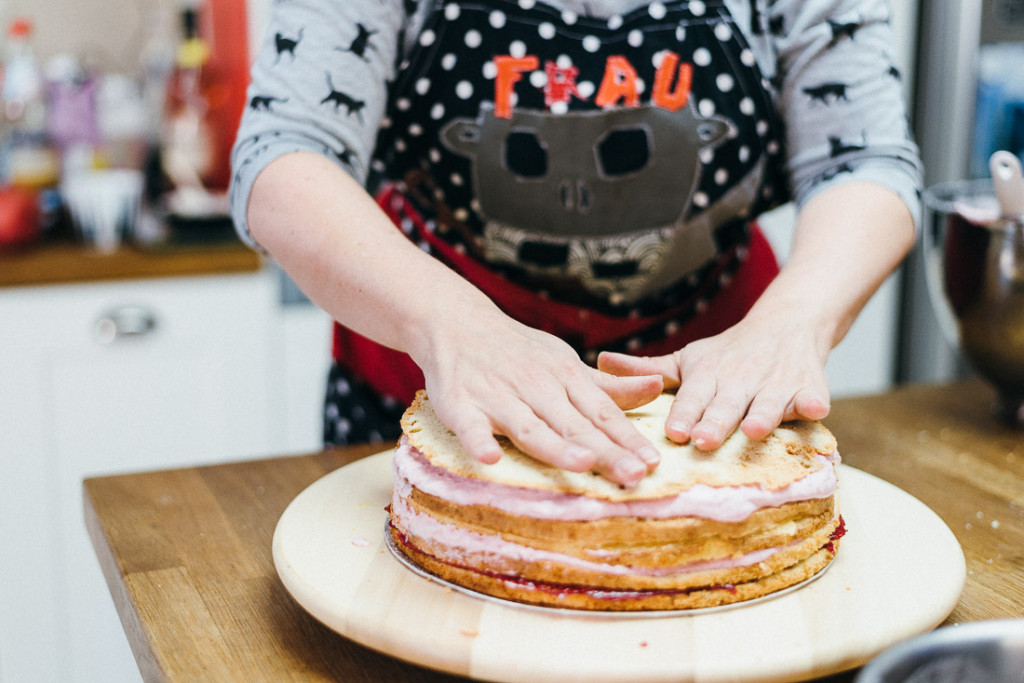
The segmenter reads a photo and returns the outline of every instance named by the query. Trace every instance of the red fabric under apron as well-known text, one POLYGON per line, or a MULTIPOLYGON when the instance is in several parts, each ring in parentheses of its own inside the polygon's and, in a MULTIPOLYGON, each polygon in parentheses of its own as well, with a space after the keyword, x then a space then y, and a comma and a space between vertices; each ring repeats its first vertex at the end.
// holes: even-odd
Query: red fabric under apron
MULTIPOLYGON (((411 223, 416 238, 427 243, 433 253, 476 286, 508 314, 525 324, 568 340, 582 352, 619 344, 641 331, 660 324, 666 328, 663 336, 651 343, 628 346, 629 352, 641 355, 658 355, 670 353, 692 341, 724 331, 742 318, 778 272, 779 268, 770 246, 756 224, 752 224, 749 244, 731 251, 708 281, 716 281, 732 259, 743 259, 727 283, 711 296, 695 315, 681 325, 668 323, 684 308, 692 307, 692 299, 663 314, 649 317, 613 317, 588 309, 543 298, 534 291, 515 284, 459 251, 427 229, 426 223, 415 207, 396 188, 389 188, 378 194, 378 203, 396 226, 411 223)), ((408 355, 380 345, 340 325, 334 324, 333 359, 354 377, 366 382, 377 392, 407 405, 424 383, 423 374, 408 355)), ((699 290, 695 297, 702 300, 703 296, 699 290)))

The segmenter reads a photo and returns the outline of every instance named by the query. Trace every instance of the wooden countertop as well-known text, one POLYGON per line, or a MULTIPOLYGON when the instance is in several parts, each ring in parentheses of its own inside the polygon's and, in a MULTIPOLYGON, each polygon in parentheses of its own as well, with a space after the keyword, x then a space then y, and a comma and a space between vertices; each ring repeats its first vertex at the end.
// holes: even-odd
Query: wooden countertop
MULTIPOLYGON (((276 576, 270 547, 277 520, 290 501, 310 484, 339 466, 382 450, 379 445, 325 451, 318 454, 176 470, 94 478, 84 482, 86 524, 140 669, 147 681, 212 680, 456 681, 461 679, 416 667, 359 646, 320 625, 292 600, 276 576)), ((1021 616, 1020 605, 1024 604, 1024 567, 1019 558, 1024 539, 1024 435, 998 424, 990 415, 995 392, 976 380, 946 385, 908 387, 878 396, 837 400, 826 423, 837 436, 844 462, 888 480, 919 498, 944 519, 964 548, 968 572, 966 589, 947 623, 1021 616)), ((849 672, 828 680, 849 681, 854 674, 849 672)))
POLYGON ((66 240, 9 251, 0 251, 0 288, 7 287, 77 283, 101 281, 246 272, 258 270, 262 264, 260 256, 240 242, 234 241, 218 243, 172 246, 150 249, 140 249, 125 245, 111 253, 101 253, 66 240))

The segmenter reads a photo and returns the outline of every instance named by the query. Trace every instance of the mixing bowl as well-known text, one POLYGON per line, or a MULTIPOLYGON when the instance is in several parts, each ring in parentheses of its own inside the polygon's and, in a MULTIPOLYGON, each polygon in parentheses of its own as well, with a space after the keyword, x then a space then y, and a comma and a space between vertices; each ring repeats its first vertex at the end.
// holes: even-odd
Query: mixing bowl
POLYGON ((863 668, 855 683, 1024 683, 1024 619, 1004 619, 974 622, 945 627, 893 646, 863 668))
POLYGON ((1006 422, 1024 427, 1024 215, 1009 217, 1002 215, 991 180, 950 182, 930 187, 924 195, 926 220, 923 237, 928 290, 942 328, 952 344, 958 345, 967 361, 975 371, 994 385, 998 393, 996 412, 1006 422))

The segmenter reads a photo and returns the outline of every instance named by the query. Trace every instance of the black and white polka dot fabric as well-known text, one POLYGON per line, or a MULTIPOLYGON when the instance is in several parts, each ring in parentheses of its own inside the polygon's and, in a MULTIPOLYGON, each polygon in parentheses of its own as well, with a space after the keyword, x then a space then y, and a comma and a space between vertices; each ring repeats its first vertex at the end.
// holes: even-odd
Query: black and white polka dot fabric
POLYGON ((323 438, 325 444, 344 445, 367 443, 394 443, 401 434, 400 420, 406 406, 393 398, 382 396, 364 381, 335 364, 330 368, 324 405, 323 438))
POLYGON ((723 2, 654 3, 605 18, 585 17, 541 3, 510 1, 484 3, 438 3, 402 64, 378 144, 373 167, 385 177, 406 181, 445 241, 503 272, 512 281, 535 285, 548 295, 619 315, 649 314, 689 298, 722 254, 744 238, 748 219, 787 193, 780 165, 782 132, 765 78, 749 45, 723 2))

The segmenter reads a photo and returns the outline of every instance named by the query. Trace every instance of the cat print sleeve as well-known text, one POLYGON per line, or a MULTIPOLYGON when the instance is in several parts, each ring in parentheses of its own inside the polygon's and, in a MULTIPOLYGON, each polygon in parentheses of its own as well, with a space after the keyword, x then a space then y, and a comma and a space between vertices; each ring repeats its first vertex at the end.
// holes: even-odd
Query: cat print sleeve
POLYGON ((779 106, 786 125, 786 145, 794 198, 799 206, 827 187, 852 180, 876 183, 893 191, 903 200, 919 223, 921 166, 903 106, 901 76, 894 62, 895 37, 890 24, 887 0, 768 0, 765 31, 772 37, 777 57, 776 85, 779 89, 779 106))
POLYGON ((267 36, 254 66, 245 109, 232 154, 231 212, 239 235, 249 245, 258 248, 249 234, 245 215, 252 184, 265 166, 281 155, 305 150, 322 155, 339 164, 360 182, 365 182, 376 134, 385 109, 388 85, 393 79, 403 28, 414 5, 400 0, 275 0, 267 36))

